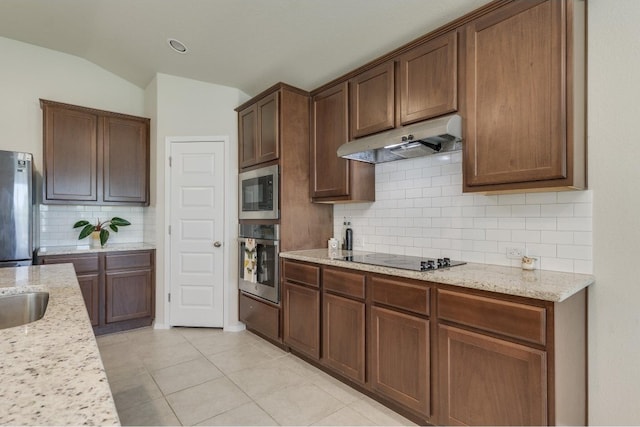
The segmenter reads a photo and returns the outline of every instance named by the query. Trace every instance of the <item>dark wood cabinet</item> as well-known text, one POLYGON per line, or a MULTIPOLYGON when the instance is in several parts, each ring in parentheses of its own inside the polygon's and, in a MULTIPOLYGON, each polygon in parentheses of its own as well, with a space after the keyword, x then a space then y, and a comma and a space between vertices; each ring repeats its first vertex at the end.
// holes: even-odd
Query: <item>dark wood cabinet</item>
POLYGON ((395 92, 394 61, 389 61, 355 76, 349 82, 349 111, 350 135, 352 139, 395 128, 395 92))
POLYGON ((375 172, 374 165, 341 158, 337 156, 337 149, 343 144, 349 142, 349 135, 348 84, 345 82, 319 92, 312 97, 311 108, 311 150, 310 167, 311 195, 314 202, 334 203, 354 201, 375 201, 375 172))
POLYGON ((147 326, 151 324, 155 315, 155 287, 154 250, 107 252, 70 255, 57 255, 39 256, 38 264, 49 264, 72 263, 74 267, 90 320, 96 335, 147 326))
POLYGON ((439 325, 440 394, 447 397, 440 400, 442 404, 440 422, 445 425, 547 425, 547 356, 545 351, 454 327, 445 325, 439 325))
POLYGON ((320 290, 294 284, 286 281, 283 288, 283 317, 284 321, 283 330, 283 339, 284 343, 293 349, 302 353, 316 360, 320 358, 320 290))
POLYGON ((430 343, 429 320, 381 307, 373 306, 371 310, 370 331, 370 358, 371 386, 373 390, 427 417, 431 416, 430 399, 431 382, 430 377, 430 343))
POLYGON ((458 73, 457 48, 457 31, 452 31, 447 34, 426 42, 410 50, 399 57, 400 113, 401 121, 403 125, 424 120, 457 111, 458 105, 457 77, 458 73))
POLYGON ((280 310, 277 305, 255 298, 241 292, 239 304, 239 319, 244 322, 248 329, 257 332, 265 337, 278 342, 281 340, 280 331, 280 310))
POLYGON ((131 205, 144 206, 149 205, 149 180, 150 160, 149 119, 49 101, 40 99, 43 112, 43 142, 44 160, 43 183, 43 203, 49 204, 131 205))
POLYGON ((525 190, 531 188, 553 188, 558 187, 583 188, 585 180, 584 125, 584 27, 583 3, 570 1, 541 0, 510 3, 471 22, 463 28, 463 85, 464 191, 525 190))
POLYGON ((239 164, 240 168, 248 167, 269 161, 279 159, 279 92, 274 92, 245 108, 239 111, 239 164))
POLYGON ((322 363, 350 379, 364 385, 366 378, 366 336, 365 275, 360 273, 324 267, 322 285, 323 290, 322 329, 322 363))

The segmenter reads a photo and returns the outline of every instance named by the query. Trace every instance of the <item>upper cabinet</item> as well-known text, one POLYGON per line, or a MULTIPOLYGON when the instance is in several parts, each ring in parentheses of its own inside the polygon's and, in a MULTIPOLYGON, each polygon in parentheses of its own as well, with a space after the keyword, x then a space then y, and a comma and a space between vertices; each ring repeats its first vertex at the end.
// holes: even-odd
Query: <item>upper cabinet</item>
POLYGON ((514 2, 493 11, 471 22, 463 28, 463 78, 464 192, 565 188, 583 188, 585 183, 584 98, 584 2, 546 0, 514 2))
POLYGON ((312 97, 311 110, 311 149, 310 166, 311 196, 314 201, 330 203, 354 201, 373 201, 375 197, 374 176, 374 165, 341 158, 337 156, 337 148, 349 140, 348 84, 344 82, 317 93, 312 97))
POLYGON ((149 119, 54 102, 41 99, 41 106, 43 110, 43 140, 44 162, 43 185, 43 203, 49 204, 131 205, 144 206, 149 205, 149 119))
POLYGON ((422 44, 401 55, 398 60, 400 71, 399 75, 400 85, 400 108, 401 124, 407 124, 424 120, 457 111, 458 104, 457 87, 457 77, 458 73, 457 60, 457 35, 454 30, 447 34, 422 44))
POLYGON ((267 96, 239 111, 239 167, 243 168, 278 159, 279 155, 279 92, 274 92, 267 96))
POLYGON ((394 128, 395 124, 394 91, 394 61, 390 61, 357 75, 349 80, 349 96, 350 104, 349 113, 351 138, 356 138, 394 128))

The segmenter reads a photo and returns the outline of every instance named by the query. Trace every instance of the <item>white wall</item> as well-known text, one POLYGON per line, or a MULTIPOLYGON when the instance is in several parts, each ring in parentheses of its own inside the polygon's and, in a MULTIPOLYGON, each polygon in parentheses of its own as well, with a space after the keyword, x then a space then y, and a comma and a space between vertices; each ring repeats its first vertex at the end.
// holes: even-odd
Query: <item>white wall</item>
POLYGON ((593 192, 594 273, 597 281, 589 290, 589 423, 593 425, 640 425, 640 284, 640 190, 640 139, 638 135, 640 88, 640 2, 633 0, 590 0, 588 4, 588 118, 590 185, 593 192))
POLYGON ((583 273, 592 273, 592 191, 575 191, 498 195, 462 194, 462 152, 456 152, 380 164, 376 165, 376 202, 370 203, 335 205, 334 210, 334 235, 342 237, 344 217, 351 221, 357 249, 379 252, 437 258, 442 257, 480 263, 520 266, 520 259, 507 259, 506 248, 522 248, 527 255, 537 258, 539 267, 548 270, 583 273))
POLYGON ((241 326, 238 320, 237 273, 232 266, 237 265, 237 195, 237 118, 235 108, 250 97, 236 89, 158 73, 153 84, 156 89, 148 88, 147 92, 154 92, 157 100, 156 134, 152 150, 156 158, 154 179, 156 185, 152 201, 152 207, 155 211, 155 222, 156 228, 155 239, 157 250, 157 269, 156 280, 157 292, 156 323, 166 323, 168 319, 166 309, 165 265, 163 255, 167 248, 166 243, 167 218, 164 209, 165 199, 166 137, 201 136, 228 136, 230 141, 226 164, 227 189, 225 222, 226 236, 224 246, 226 253, 225 313, 224 326, 230 330, 241 326))

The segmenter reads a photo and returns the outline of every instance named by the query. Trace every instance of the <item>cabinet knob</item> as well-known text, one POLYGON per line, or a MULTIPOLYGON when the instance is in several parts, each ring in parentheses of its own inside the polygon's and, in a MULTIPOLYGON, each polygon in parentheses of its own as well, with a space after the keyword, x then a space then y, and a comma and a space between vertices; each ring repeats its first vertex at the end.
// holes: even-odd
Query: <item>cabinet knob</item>
POLYGON ((213 243, 213 246, 217 248, 222 246, 222 243, 219 241, 217 241, 213 243))

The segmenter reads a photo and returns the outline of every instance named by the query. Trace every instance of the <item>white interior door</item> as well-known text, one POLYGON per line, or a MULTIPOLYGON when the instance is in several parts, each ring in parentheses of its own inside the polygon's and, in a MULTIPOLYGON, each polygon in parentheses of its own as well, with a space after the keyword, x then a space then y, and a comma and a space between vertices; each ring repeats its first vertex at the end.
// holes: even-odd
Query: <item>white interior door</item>
POLYGON ((170 215, 170 313, 169 320, 171 326, 223 327, 223 317, 224 274, 223 268, 224 170, 224 141, 206 141, 202 142, 171 142, 170 215))

